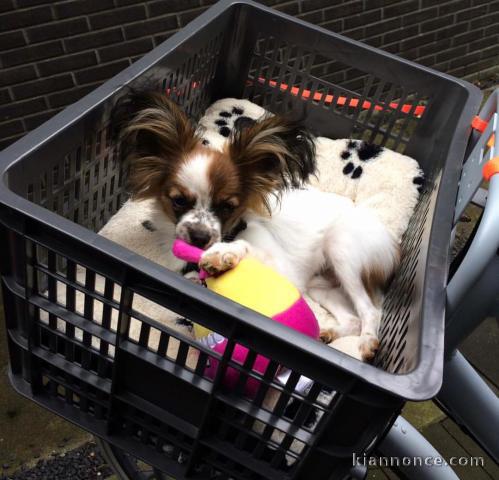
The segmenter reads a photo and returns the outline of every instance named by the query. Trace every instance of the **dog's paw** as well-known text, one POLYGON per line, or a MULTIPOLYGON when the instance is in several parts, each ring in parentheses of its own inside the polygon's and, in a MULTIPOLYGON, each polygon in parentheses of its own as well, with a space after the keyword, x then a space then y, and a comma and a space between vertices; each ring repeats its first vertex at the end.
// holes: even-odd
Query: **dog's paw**
POLYGON ((241 258, 239 254, 231 248, 231 244, 225 243, 216 243, 203 253, 199 265, 205 271, 212 275, 222 273, 237 266, 241 258))
POLYGON ((372 335, 367 334, 360 337, 359 347, 360 355, 364 361, 369 361, 373 359, 379 347, 379 339, 372 335))
POLYGON ((323 343, 328 344, 329 344, 338 338, 338 336, 336 330, 332 328, 326 328, 320 330, 320 339, 323 343))

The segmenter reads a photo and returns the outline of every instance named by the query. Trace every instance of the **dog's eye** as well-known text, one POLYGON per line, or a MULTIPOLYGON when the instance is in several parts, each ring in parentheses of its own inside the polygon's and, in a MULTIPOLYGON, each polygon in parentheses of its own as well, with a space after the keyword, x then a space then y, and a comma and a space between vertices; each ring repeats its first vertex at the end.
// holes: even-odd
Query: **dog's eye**
POLYGON ((231 203, 227 202, 220 203, 217 209, 220 215, 226 217, 232 214, 234 211, 236 207, 231 203))
POLYGON ((172 198, 171 197, 172 204, 174 208, 179 209, 184 208, 187 206, 188 202, 186 198, 182 196, 176 196, 172 198))

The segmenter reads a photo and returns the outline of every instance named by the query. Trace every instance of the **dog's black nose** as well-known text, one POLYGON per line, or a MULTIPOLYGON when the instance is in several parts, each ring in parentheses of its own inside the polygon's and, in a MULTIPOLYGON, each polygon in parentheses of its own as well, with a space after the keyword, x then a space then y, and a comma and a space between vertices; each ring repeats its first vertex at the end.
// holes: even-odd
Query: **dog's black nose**
POLYGON ((208 231, 204 230, 192 230, 189 232, 190 242, 191 244, 200 248, 204 248, 209 242, 211 238, 211 237, 208 231))

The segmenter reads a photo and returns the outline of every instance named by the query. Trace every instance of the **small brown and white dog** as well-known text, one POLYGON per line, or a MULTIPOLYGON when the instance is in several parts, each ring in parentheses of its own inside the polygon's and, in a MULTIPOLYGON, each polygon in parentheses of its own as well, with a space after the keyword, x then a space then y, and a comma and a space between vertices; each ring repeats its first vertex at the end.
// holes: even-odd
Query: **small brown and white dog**
POLYGON ((378 332, 381 316, 379 293, 395 270, 399 261, 398 244, 374 213, 368 209, 357 206, 349 199, 332 193, 322 192, 305 185, 315 170, 314 138, 306 128, 284 117, 272 116, 234 132, 222 153, 204 145, 198 132, 178 106, 161 93, 149 92, 132 92, 119 103, 113 116, 118 129, 122 153, 128 167, 128 184, 133 199, 156 198, 162 206, 167 220, 175 225, 175 235, 206 250, 199 265, 210 273, 221 272, 234 267, 244 256, 253 255, 278 270, 298 287, 332 313, 339 325, 337 331, 323 330, 322 337, 326 342, 343 335, 360 335, 361 358, 371 359, 378 347, 378 332), (233 231, 238 232, 231 241, 221 241, 233 231), (345 301, 351 304, 354 315, 345 308, 345 301), (338 291, 345 295, 343 301, 338 299, 338 291))

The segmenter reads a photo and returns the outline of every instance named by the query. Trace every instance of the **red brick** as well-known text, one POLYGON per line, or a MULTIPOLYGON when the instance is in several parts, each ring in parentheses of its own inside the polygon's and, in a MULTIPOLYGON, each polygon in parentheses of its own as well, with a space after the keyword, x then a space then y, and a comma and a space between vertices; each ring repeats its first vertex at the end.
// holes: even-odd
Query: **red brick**
POLYGON ((106 80, 110 78, 126 68, 130 64, 127 58, 116 62, 103 64, 95 67, 83 69, 79 71, 74 74, 77 82, 80 85, 88 83, 102 80, 106 80))
POLYGON ((77 16, 110 9, 114 7, 113 0, 78 0, 70 2, 56 3, 54 6, 55 11, 58 18, 76 17, 77 16))
POLYGON ((14 102, 1 107, 0 108, 0 122, 21 117, 31 113, 34 113, 42 111, 46 109, 46 101, 42 98, 33 99, 19 102, 14 102))

